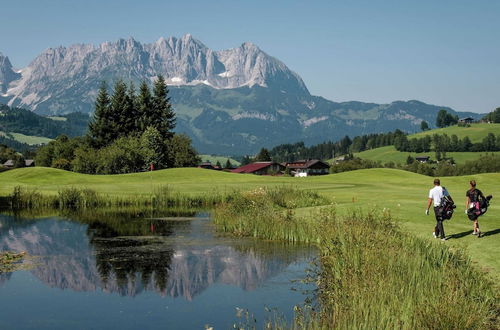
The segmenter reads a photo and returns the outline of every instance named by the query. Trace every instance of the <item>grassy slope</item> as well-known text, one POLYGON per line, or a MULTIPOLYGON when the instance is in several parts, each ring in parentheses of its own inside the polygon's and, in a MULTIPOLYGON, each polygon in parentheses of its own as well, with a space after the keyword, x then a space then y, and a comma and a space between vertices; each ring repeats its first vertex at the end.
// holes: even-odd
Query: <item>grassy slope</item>
MULTIPOLYGON (((249 189, 265 185, 275 185, 290 184, 302 189, 313 189, 330 197, 337 204, 341 213, 353 207, 388 209, 413 233, 430 239, 435 222, 433 216, 424 216, 428 190, 432 185, 432 178, 409 172, 390 169, 368 169, 325 176, 302 178, 271 177, 226 173, 215 171, 191 168, 162 170, 151 173, 141 173, 121 175, 85 175, 49 168, 35 167, 18 169, 0 173, 0 195, 8 195, 16 185, 31 186, 43 192, 54 193, 63 186, 83 186, 94 189, 102 193, 121 195, 150 194, 153 185, 167 184, 177 191, 188 193, 210 193, 216 190, 249 189)), ((466 248, 475 261, 483 268, 491 270, 494 277, 500 280, 500 260, 496 256, 500 246, 500 221, 500 206, 495 197, 500 197, 500 173, 458 177, 450 177, 442 180, 456 201, 457 210, 453 219, 444 223, 447 235, 463 236, 449 239, 447 245, 466 248), (488 213, 480 219, 481 230, 488 235, 480 240, 469 234, 472 226, 464 214, 465 192, 468 187, 468 181, 472 178, 476 179, 481 190, 486 194, 492 194, 495 198, 488 213)), ((297 212, 308 212, 306 208, 297 212)))
MULTIPOLYGON (((16 133, 10 132, 8 134, 12 135, 13 139, 19 142, 24 143, 31 145, 40 144, 46 144, 51 141, 52 141, 52 139, 44 137, 33 136, 25 135, 20 133, 16 133)), ((4 132, 0 132, 1 136, 6 134, 4 132)))
MULTIPOLYGON (((467 136, 470 138, 473 143, 482 141, 482 140, 488 133, 492 133, 496 135, 500 133, 500 124, 472 124, 471 127, 461 127, 455 126, 427 131, 411 135, 407 138, 420 138, 428 135, 439 134, 456 135, 461 139, 467 136)), ((428 153, 418 153, 399 152, 392 146, 387 146, 357 153, 356 152, 355 156, 365 159, 380 161, 384 163, 392 161, 396 163, 405 163, 409 153, 412 157, 419 156, 430 156, 433 160, 436 154, 432 151, 428 153)), ((453 157, 457 163, 464 163, 469 160, 474 160, 480 157, 480 155, 485 154, 485 152, 447 152, 446 157, 453 157)))
POLYGON ((494 124, 480 123, 478 124, 471 124, 471 127, 459 127, 455 125, 450 127, 443 128, 431 130, 414 134, 409 136, 409 138, 420 138, 428 135, 439 134, 446 134, 450 136, 454 134, 458 136, 458 138, 463 138, 468 135, 472 142, 480 142, 488 133, 492 133, 496 135, 500 133, 500 124, 494 124))
MULTIPOLYGON (((386 146, 357 153, 353 154, 357 157, 364 159, 368 159, 376 161, 381 161, 383 164, 391 161, 402 164, 406 163, 407 156, 410 155, 413 157, 420 156, 429 156, 433 159, 435 159, 435 152, 432 151, 427 153, 399 152, 392 146, 386 146)), ((478 159, 481 155, 490 154, 493 152, 446 152, 446 157, 453 157, 453 158, 457 164, 462 164, 468 161, 478 159)), ((500 155, 500 152, 494 152, 496 154, 500 155)))

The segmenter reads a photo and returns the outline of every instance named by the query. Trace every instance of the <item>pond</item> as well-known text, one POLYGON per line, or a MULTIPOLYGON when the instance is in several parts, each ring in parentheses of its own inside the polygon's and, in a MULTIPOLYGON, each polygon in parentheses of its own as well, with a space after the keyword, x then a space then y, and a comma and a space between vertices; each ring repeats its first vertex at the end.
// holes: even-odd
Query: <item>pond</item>
POLYGON ((232 328, 234 324, 246 323, 261 328, 264 321, 273 316, 268 309, 275 309, 289 322, 293 317, 293 306, 304 304, 314 287, 299 280, 304 278, 316 251, 308 246, 226 237, 216 234, 208 213, 165 212, 149 215, 143 212, 112 212, 68 214, 64 216, 24 217, 0 214, 0 251, 26 251, 30 257, 24 269, 9 273, 0 274, 0 329, 203 329, 208 326, 218 329, 232 328), (251 316, 247 321, 245 315, 247 309, 251 316))

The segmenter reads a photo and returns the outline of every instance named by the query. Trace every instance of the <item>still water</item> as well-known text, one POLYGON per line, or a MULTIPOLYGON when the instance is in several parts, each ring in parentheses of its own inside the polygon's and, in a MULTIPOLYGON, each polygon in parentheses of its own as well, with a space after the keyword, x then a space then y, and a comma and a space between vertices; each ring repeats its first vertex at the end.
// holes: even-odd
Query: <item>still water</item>
POLYGON ((304 278, 316 251, 309 247, 247 239, 222 237, 216 233, 207 213, 167 213, 151 216, 141 213, 113 212, 95 214, 73 214, 62 217, 16 217, 9 215, 0 215, 0 251, 26 251, 29 255, 26 269, 0 275, 0 329, 204 329, 206 325, 219 329, 233 328, 233 324, 244 323, 262 328, 263 322, 272 316, 267 309, 275 309, 288 320, 293 319, 293 306, 303 304, 313 287, 293 280, 304 278), (247 321, 241 310, 248 310, 252 317, 247 321))

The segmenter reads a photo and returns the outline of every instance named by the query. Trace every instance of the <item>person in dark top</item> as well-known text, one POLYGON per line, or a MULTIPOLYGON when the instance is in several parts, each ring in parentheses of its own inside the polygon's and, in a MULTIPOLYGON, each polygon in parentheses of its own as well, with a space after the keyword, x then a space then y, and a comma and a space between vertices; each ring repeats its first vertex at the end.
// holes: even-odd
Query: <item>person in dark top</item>
POLYGON ((472 235, 476 235, 481 238, 481 233, 479 228, 478 219, 480 212, 478 212, 481 200, 485 198, 482 192, 478 189, 476 189, 476 184, 475 180, 470 180, 470 189, 466 193, 466 208, 465 212, 468 216, 469 220, 473 221, 473 231, 472 235))

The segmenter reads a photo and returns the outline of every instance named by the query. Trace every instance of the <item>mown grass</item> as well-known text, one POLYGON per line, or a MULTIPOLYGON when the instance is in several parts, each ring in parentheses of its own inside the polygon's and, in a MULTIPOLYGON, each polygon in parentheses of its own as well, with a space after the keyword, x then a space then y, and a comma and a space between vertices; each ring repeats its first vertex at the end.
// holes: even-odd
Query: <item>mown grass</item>
MULTIPOLYGON (((231 200, 216 207, 213 219, 219 229, 236 235, 297 242, 315 242, 320 250, 319 269, 314 279, 318 285, 319 310, 304 320, 302 314, 296 321, 295 328, 390 328, 413 329, 419 328, 484 329, 495 327, 498 320, 499 307, 494 288, 482 272, 477 270, 462 250, 452 251, 440 242, 431 242, 406 233, 395 223, 387 209, 382 212, 354 212, 340 217, 333 206, 317 209, 305 216, 298 216, 288 207, 283 207, 273 199, 273 190, 262 190, 240 193, 231 200)), ((316 205, 324 202, 320 196, 309 195, 301 202, 300 194, 289 193, 290 200, 286 204, 303 204, 316 205)))

